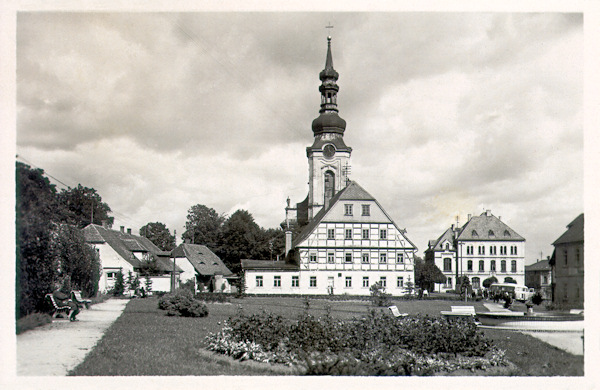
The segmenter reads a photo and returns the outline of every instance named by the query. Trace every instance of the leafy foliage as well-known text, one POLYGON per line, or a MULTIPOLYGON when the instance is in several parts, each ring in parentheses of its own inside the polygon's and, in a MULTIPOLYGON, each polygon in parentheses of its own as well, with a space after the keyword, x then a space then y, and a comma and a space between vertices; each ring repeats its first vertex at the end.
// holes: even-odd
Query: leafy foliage
POLYGON ((162 310, 166 310, 168 316, 199 317, 204 317, 208 315, 208 310, 206 305, 198 300, 194 299, 193 295, 188 289, 177 289, 174 293, 166 294, 159 300, 158 307, 162 310))
POLYGON ((139 231, 139 235, 147 238, 159 248, 164 251, 172 251, 175 247, 175 235, 171 235, 169 230, 164 223, 158 222, 151 222, 143 226, 139 231))
POLYGON ((486 279, 482 282, 483 287, 487 288, 491 288, 490 287, 493 283, 497 283, 498 281, 498 279, 494 276, 493 276, 486 279))
POLYGON ((381 282, 377 282, 370 286, 370 297, 371 301, 374 306, 382 307, 391 305, 391 294, 385 293, 385 290, 381 282))
POLYGON ((531 298, 531 302, 536 305, 540 305, 543 301, 543 297, 541 293, 542 292, 537 291, 531 298))
POLYGON ((207 246, 211 251, 215 252, 218 247, 218 236, 225 219, 223 215, 218 214, 215 210, 204 205, 198 204, 191 207, 188 211, 187 220, 185 226, 186 229, 182 236, 183 240, 189 240, 191 243, 203 245, 207 246))
POLYGON ((111 293, 116 296, 122 296, 125 290, 125 283, 124 276, 121 270, 120 270, 116 273, 115 282, 113 288, 111 289, 111 293))
POLYGON ((34 312, 21 318, 16 321, 16 334, 20 334, 24 332, 52 322, 52 319, 50 315, 45 313, 34 312))
POLYGON ((58 197, 59 202, 65 207, 66 216, 68 223, 76 226, 82 228, 91 223, 100 224, 105 222, 108 227, 111 227, 114 221, 114 217, 110 216, 111 209, 106 203, 102 202, 101 196, 92 188, 85 187, 80 184, 74 188, 70 188, 62 190, 58 197))
POLYGON ((505 277, 504 279, 504 283, 511 283, 515 284, 518 282, 515 279, 509 276, 510 277, 505 277))
POLYGON ((490 342, 485 338, 472 319, 446 319, 438 317, 420 316, 397 318, 372 310, 366 317, 349 320, 335 320, 328 315, 323 318, 316 318, 305 312, 295 321, 287 320, 280 316, 265 312, 246 316, 242 312, 228 320, 221 332, 208 336, 209 349, 239 358, 302 365, 306 368, 306 373, 317 375, 399 375, 428 374, 435 371, 462 368, 485 368, 501 363, 503 355, 494 350, 490 342))
POLYGON ((436 266, 434 262, 430 262, 424 261, 416 256, 414 262, 415 272, 415 281, 416 285, 422 288, 430 291, 434 291, 434 283, 446 283, 446 277, 440 269, 436 266))

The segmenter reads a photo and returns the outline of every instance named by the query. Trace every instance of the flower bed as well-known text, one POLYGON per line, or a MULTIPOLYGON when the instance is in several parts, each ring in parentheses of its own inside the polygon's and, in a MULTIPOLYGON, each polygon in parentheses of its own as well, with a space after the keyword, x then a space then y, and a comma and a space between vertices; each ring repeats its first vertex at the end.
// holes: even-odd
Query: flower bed
POLYGON ((304 312, 296 321, 289 321, 282 317, 265 312, 248 316, 241 313, 229 319, 221 331, 207 337, 209 350, 228 355, 241 360, 251 359, 256 361, 300 366, 307 375, 428 375, 444 371, 449 372, 459 369, 482 370, 507 364, 503 352, 493 347, 478 329, 472 319, 449 319, 426 316, 413 316, 397 319, 373 309, 366 317, 349 320, 337 320, 328 315, 319 319, 304 312))

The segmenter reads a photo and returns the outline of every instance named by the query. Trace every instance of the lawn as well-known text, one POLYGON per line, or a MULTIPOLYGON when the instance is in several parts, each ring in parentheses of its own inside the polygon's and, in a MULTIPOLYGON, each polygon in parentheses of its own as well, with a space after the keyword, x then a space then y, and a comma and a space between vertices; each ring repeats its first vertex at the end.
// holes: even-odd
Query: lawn
MULTIPOLYGON (((300 298, 262 297, 248 297, 243 299, 233 299, 231 304, 208 304, 209 316, 202 318, 167 317, 157 306, 157 299, 152 298, 131 300, 123 314, 109 329, 96 347, 69 375, 275 375, 296 374, 294 370, 286 367, 250 362, 241 362, 206 351, 206 335, 220 331, 224 320, 242 310, 247 314, 258 313, 264 310, 293 320, 306 309, 306 301, 300 298)), ((571 355, 532 337, 515 332, 485 329, 484 334, 506 352, 508 359, 517 366, 518 375, 557 375, 564 376, 583 375, 583 357, 571 355)), ((319 317, 329 310, 332 316, 343 319, 359 317, 368 312, 372 307, 368 301, 331 301, 323 299, 310 299, 308 307, 311 314, 319 317)), ((438 315, 441 310, 448 310, 450 306, 465 303, 445 300, 398 300, 393 302, 404 313, 438 315)), ((486 310, 481 302, 468 302, 479 311, 486 310)))

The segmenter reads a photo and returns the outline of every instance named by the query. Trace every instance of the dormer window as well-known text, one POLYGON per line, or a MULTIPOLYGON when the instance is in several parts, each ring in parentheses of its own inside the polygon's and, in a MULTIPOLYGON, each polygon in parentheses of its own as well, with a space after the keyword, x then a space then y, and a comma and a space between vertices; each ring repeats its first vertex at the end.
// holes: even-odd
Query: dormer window
POLYGON ((490 237, 494 237, 495 235, 493 231, 494 230, 489 230, 488 232, 488 236, 490 237))
POLYGON ((478 232, 477 234, 476 230, 472 230, 472 237, 478 237, 478 232))
POLYGON ((506 237, 510 237, 511 235, 509 231, 507 230, 504 231, 504 236, 506 237))

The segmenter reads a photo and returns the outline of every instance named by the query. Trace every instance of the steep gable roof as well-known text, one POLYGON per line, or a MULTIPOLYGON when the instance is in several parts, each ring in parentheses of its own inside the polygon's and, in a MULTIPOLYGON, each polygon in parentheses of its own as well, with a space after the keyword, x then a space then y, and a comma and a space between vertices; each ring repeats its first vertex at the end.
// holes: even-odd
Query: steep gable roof
POLYGON ((442 245, 444 241, 448 241, 452 243, 454 239, 454 236, 453 227, 449 227, 437 240, 431 240, 430 243, 433 242, 432 246, 431 244, 430 244, 434 250, 444 250, 443 245, 442 245))
POLYGON ((554 245, 570 243, 577 242, 584 242, 584 214, 582 213, 577 217, 569 224, 567 226, 567 231, 560 236, 553 244, 554 245))
POLYGON ((459 240, 496 241, 525 241, 525 239, 498 218, 490 213, 485 212, 478 216, 471 218, 461 229, 458 238, 459 240))
POLYGON ((404 234, 398 227, 389 215, 388 215, 375 198, 354 181, 351 181, 347 186, 338 192, 330 199, 329 206, 328 208, 323 207, 311 221, 305 226, 297 237, 293 239, 292 247, 296 247, 299 243, 303 241, 313 232, 323 219, 335 206, 340 200, 367 200, 375 202, 376 204, 387 218, 396 228, 406 241, 416 250, 417 248, 404 234))
POLYGON ((195 269, 198 272, 203 275, 231 275, 233 274, 227 267, 222 260, 207 247, 202 245, 182 243, 172 251, 172 255, 177 258, 187 258, 195 269))
MULTIPOLYGON (((153 243, 145 237, 138 236, 106 228, 101 225, 90 224, 83 229, 83 233, 87 243, 106 243, 135 268, 139 268, 143 263, 133 255, 133 252, 140 252, 147 253, 155 259, 158 269, 164 272, 172 272, 173 268, 173 264, 169 259, 169 252, 162 251, 153 243)), ((175 271, 180 272, 183 271, 177 267, 175 271)))

